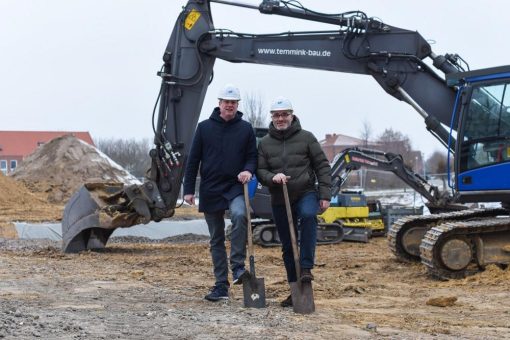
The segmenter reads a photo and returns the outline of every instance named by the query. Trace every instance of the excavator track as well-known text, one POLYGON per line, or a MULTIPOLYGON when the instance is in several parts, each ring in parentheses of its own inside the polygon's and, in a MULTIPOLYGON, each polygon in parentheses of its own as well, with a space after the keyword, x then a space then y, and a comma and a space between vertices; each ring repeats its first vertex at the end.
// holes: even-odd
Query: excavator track
POLYGON ((254 226, 253 235, 253 243, 266 247, 277 246, 281 245, 276 228, 275 224, 262 224, 260 225, 254 226))
POLYGON ((410 216, 404 217, 396 221, 390 228, 387 235, 389 247, 398 260, 406 262, 415 262, 420 261, 420 246, 421 242, 428 230, 447 222, 463 221, 478 218, 484 218, 493 217, 508 213, 507 209, 499 208, 492 209, 477 208, 473 209, 457 211, 445 213, 421 216, 410 216))
MULTIPOLYGON (((281 244, 275 224, 260 224, 255 226, 254 225, 253 236, 253 243, 266 247, 277 246, 281 246, 281 244)), ((317 245, 326 244, 332 244, 341 242, 343 240, 344 234, 342 226, 336 223, 319 223, 317 229, 317 245)))
POLYGON ((476 219, 468 221, 447 222, 434 227, 427 232, 420 246, 421 256, 421 262, 426 265, 430 275, 440 279, 459 279, 478 272, 488 264, 510 265, 510 250, 508 246, 510 238, 510 219, 507 211, 504 218, 489 217, 476 219), (478 266, 473 266, 474 262, 478 266))

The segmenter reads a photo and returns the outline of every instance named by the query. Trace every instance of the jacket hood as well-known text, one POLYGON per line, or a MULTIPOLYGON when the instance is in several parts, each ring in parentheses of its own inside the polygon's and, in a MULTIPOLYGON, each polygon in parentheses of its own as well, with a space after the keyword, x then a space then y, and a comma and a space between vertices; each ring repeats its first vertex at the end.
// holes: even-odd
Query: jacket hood
POLYGON ((220 109, 219 107, 215 107, 212 113, 209 118, 220 123, 226 123, 231 124, 238 121, 242 119, 243 114, 241 111, 237 111, 236 114, 236 115, 233 119, 229 121, 225 121, 220 115, 220 109))
POLYGON ((286 139, 293 135, 301 130, 301 126, 299 120, 297 116, 294 116, 291 124, 287 129, 283 130, 277 130, 274 126, 272 122, 269 125, 269 134, 273 137, 280 140, 286 139))

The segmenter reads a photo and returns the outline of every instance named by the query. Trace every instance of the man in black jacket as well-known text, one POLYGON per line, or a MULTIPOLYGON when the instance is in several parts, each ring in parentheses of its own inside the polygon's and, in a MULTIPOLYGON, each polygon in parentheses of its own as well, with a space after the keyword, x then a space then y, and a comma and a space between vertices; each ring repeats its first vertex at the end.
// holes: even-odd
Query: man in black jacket
POLYGON ((192 206, 195 202, 195 186, 197 173, 200 167, 199 211, 203 212, 208 226, 211 239, 210 248, 216 281, 215 285, 204 298, 210 301, 217 301, 228 298, 228 270, 227 255, 225 245, 225 223, 224 216, 225 210, 229 208, 232 225, 230 263, 234 284, 239 284, 250 275, 245 269, 247 230, 247 219, 243 191, 243 184, 249 182, 256 169, 257 157, 255 136, 251 124, 242 119, 242 113, 237 110, 240 97, 239 89, 232 85, 227 85, 219 92, 219 106, 214 109, 209 119, 198 124, 188 159, 184 177, 184 200, 192 206))
MULTIPOLYGON (((272 121, 269 127, 269 132, 260 142, 258 148, 258 162, 257 179, 264 185, 268 187, 271 194, 272 211, 274 219, 282 245, 283 258, 287 274, 288 282, 295 282, 299 279, 303 282, 308 282, 314 279, 311 271, 313 267, 317 234, 317 213, 328 208, 331 197, 331 169, 328 161, 317 140, 312 133, 302 129, 298 119, 293 113, 292 103, 287 99, 279 96, 271 106, 271 115, 272 121), (287 184, 293 217, 294 221, 299 221, 300 237, 300 255, 301 277, 297 279, 288 222, 282 188, 282 182, 287 184)), ((292 305, 292 300, 290 296, 280 304, 284 307, 292 305)))

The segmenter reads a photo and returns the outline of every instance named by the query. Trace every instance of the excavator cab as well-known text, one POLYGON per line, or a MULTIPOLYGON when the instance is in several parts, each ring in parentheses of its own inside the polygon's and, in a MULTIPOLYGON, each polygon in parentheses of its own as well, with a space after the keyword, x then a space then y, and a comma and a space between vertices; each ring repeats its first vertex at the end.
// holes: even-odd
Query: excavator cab
POLYGON ((510 167, 510 66, 460 73, 447 77, 448 82, 459 87, 458 95, 460 99, 459 110, 460 113, 456 152, 456 179, 455 184, 460 202, 478 202, 503 201, 508 200, 508 193, 510 189, 510 179, 508 175, 510 167))

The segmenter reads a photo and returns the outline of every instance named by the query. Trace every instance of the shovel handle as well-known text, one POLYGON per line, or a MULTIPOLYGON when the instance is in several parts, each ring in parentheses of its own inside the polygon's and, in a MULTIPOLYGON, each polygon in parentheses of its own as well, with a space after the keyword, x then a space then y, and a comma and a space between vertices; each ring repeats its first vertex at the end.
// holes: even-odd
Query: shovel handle
MULTIPOLYGON (((250 204, 248 190, 248 184, 246 183, 245 182, 243 186, 244 190, 244 198, 246 210, 247 224, 247 230, 248 250, 248 254, 250 259, 250 261, 253 256, 253 238, 252 234, 251 215, 250 204)), ((250 268, 252 264, 250 262, 250 268)))
POLYGON ((293 221, 292 214, 288 192, 286 183, 282 183, 286 209, 290 234, 294 260, 295 264, 297 278, 297 282, 300 282, 300 273, 301 271, 299 259, 299 252, 295 230, 293 221))

